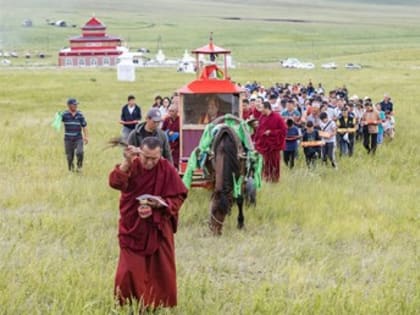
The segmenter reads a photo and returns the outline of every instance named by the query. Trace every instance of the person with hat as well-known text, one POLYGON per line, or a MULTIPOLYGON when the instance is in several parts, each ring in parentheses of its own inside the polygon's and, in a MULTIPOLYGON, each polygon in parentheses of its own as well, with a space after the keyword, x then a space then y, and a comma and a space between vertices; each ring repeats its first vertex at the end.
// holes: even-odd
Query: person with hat
POLYGON ((65 153, 67 158, 68 166, 69 171, 74 171, 74 155, 76 155, 77 161, 77 167, 76 171, 81 171, 83 166, 84 150, 83 146, 88 143, 88 136, 87 123, 85 118, 81 111, 77 110, 79 102, 74 98, 69 98, 67 101, 68 110, 64 111, 62 114, 62 121, 64 125, 64 139, 65 153))
POLYGON ((357 132, 356 130, 356 140, 362 140, 363 138, 363 127, 361 123, 362 118, 365 111, 365 110, 362 98, 361 100, 360 98, 359 100, 355 102, 354 108, 354 112, 356 125, 357 132))
POLYGON ((364 137, 363 144, 368 154, 375 154, 377 146, 378 125, 380 122, 380 117, 378 112, 373 108, 373 104, 369 101, 365 103, 366 110, 362 118, 363 133, 364 137))
POLYGON ((133 131, 131 131, 129 135, 127 140, 128 144, 133 146, 140 147, 141 142, 148 137, 155 137, 159 138, 162 143, 162 156, 173 164, 173 160, 169 143, 167 136, 165 132, 159 128, 159 126, 162 120, 162 114, 158 108, 151 108, 147 114, 146 121, 136 125, 133 131))

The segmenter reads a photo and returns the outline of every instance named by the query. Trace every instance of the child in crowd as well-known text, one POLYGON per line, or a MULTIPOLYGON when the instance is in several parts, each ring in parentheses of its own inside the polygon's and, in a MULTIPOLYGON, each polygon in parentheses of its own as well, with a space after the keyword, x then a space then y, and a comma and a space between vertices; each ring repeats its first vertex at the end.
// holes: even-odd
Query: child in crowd
POLYGON ((375 106, 377 111, 379 115, 380 120, 378 124, 377 145, 378 144, 383 144, 384 132, 383 124, 385 121, 386 116, 384 111, 382 111, 381 107, 381 103, 377 103, 375 106))
MULTIPOLYGON (((314 146, 304 146, 304 153, 306 161, 308 168, 314 168, 315 166, 315 161, 320 157, 321 151, 321 146, 317 146, 313 145, 314 146)), ((306 125, 306 129, 303 134, 302 141, 302 143, 313 142, 321 141, 321 138, 318 132, 319 131, 314 128, 314 125, 312 121, 308 121, 306 125)))
POLYGON ((343 132, 340 130, 346 129, 350 129, 355 128, 355 119, 353 114, 349 112, 348 107, 345 106, 341 111, 341 114, 338 119, 336 123, 338 128, 338 134, 337 139, 339 143, 339 151, 340 157, 344 155, 353 156, 354 140, 354 132, 343 132))
POLYGON ((395 119, 391 112, 389 110, 385 112, 385 121, 383 124, 384 134, 385 136, 390 138, 392 141, 395 135, 395 119))
POLYGON ((291 169, 294 167, 294 161, 296 157, 296 153, 298 146, 298 139, 300 138, 300 134, 299 130, 294 124, 294 123, 293 119, 289 118, 286 122, 287 127, 286 144, 285 151, 284 149, 283 155, 285 164, 291 169))

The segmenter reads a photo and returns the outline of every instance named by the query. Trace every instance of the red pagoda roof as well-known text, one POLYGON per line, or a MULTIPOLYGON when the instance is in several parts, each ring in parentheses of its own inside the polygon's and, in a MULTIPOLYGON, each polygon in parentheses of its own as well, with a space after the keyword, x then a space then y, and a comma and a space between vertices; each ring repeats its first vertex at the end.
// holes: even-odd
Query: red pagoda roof
POLYGON ((95 17, 92 17, 82 28, 82 30, 92 30, 105 29, 106 27, 100 20, 95 17))
POLYGON ((179 89, 178 92, 182 94, 197 94, 220 93, 225 93, 227 94, 244 92, 245 90, 233 83, 229 80, 211 79, 203 80, 204 79, 199 79, 191 82, 179 89))

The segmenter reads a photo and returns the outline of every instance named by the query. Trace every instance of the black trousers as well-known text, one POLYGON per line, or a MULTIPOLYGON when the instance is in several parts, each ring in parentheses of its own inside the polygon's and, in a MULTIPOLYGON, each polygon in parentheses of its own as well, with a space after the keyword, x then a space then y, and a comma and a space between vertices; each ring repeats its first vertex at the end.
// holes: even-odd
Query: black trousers
POLYGON ((310 168, 315 168, 315 165, 316 161, 320 156, 320 149, 310 148, 305 148, 304 151, 306 163, 309 169, 310 168))
POLYGON ((283 156, 285 164, 291 169, 294 167, 294 163, 296 156, 296 150, 292 151, 283 151, 283 156))
POLYGON ((322 158, 323 162, 327 162, 327 159, 329 159, 333 167, 336 167, 335 154, 335 143, 331 142, 326 142, 324 146, 322 148, 322 158))
POLYGON ((77 169, 81 169, 83 165, 83 158, 84 154, 83 147, 83 139, 74 139, 76 140, 70 139, 66 139, 64 140, 65 148, 65 152, 67 159, 69 172, 74 170, 74 166, 73 162, 74 158, 74 155, 76 155, 77 161, 77 169))
POLYGON ((377 146, 377 133, 369 133, 366 129, 364 132, 364 137, 363 144, 369 154, 370 153, 375 154, 377 146))

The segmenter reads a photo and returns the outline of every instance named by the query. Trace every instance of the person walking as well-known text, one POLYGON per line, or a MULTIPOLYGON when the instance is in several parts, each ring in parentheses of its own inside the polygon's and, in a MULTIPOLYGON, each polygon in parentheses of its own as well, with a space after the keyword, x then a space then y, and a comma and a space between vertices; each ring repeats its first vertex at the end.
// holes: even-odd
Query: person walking
POLYGON ((142 140, 139 148, 129 145, 124 151, 124 157, 122 163, 116 166, 109 175, 109 184, 112 188, 121 191, 119 229, 118 235, 120 252, 115 278, 114 293, 121 305, 135 301, 140 303, 141 311, 153 310, 159 307, 172 307, 177 305, 177 292, 174 235, 177 231, 179 212, 182 205, 187 196, 187 190, 174 167, 167 160, 162 158, 162 143, 158 137, 147 137, 142 140))
POLYGON ((329 118, 327 112, 322 112, 320 115, 321 122, 320 125, 320 132, 321 137, 325 144, 322 148, 322 160, 326 164, 329 159, 333 168, 337 168, 337 164, 335 158, 336 134, 337 128, 335 122, 329 118))
POLYGON ((365 105, 366 109, 365 113, 363 115, 362 119, 363 133, 364 137, 363 140, 363 144, 368 154, 372 153, 373 156, 376 152, 377 144, 378 125, 380 122, 380 117, 378 111, 374 110, 373 106, 371 102, 367 102, 365 105))
POLYGON ((62 115, 62 121, 64 125, 64 139, 65 153, 67 158, 68 168, 70 172, 75 170, 73 162, 74 160, 74 156, 76 155, 77 162, 77 166, 76 171, 80 172, 83 166, 84 152, 84 144, 88 144, 88 134, 87 123, 85 118, 81 111, 78 110, 78 101, 74 98, 69 98, 67 101, 68 110, 64 111, 62 115))
POLYGON ((294 167, 295 160, 298 147, 298 139, 300 138, 300 134, 299 130, 294 124, 294 123, 293 119, 289 118, 288 118, 286 122, 287 128, 287 132, 285 145, 285 149, 283 153, 283 156, 285 164, 291 169, 294 167))
POLYGON ((348 131, 348 129, 355 129, 356 124, 355 123, 355 119, 353 114, 349 112, 348 108, 344 107, 337 121, 337 128, 339 147, 340 157, 347 154, 350 158, 353 154, 354 144, 354 135, 355 131, 348 131), (340 131, 344 129, 346 131, 340 131))
POLYGON ((136 125, 136 126, 131 132, 128 137, 127 143, 134 146, 139 147, 144 138, 151 137, 155 137, 159 138, 162 143, 162 156, 167 159, 170 163, 174 164, 173 163, 169 142, 165 132, 160 129, 159 126, 162 120, 162 114, 158 108, 153 108, 148 111, 146 118, 146 121, 136 125))
POLYGON ((263 174, 266 181, 271 182, 278 182, 280 178, 280 151, 285 149, 285 142, 287 131, 287 127, 282 117, 272 111, 270 102, 265 101, 263 105, 259 122, 255 135, 255 146, 258 152, 262 154, 264 159, 264 165, 263 174))
POLYGON ((168 111, 168 116, 164 120, 162 125, 162 129, 167 135, 169 142, 171 150, 171 154, 173 159, 173 164, 177 170, 179 166, 180 154, 179 146, 180 146, 179 136, 180 128, 180 119, 178 113, 178 107, 175 105, 170 105, 168 111))
POLYGON ((136 104, 136 100, 134 95, 129 95, 127 100, 127 104, 122 107, 120 124, 123 125, 122 130, 122 137, 124 141, 127 141, 128 137, 130 133, 141 120, 142 116, 140 107, 136 104))

